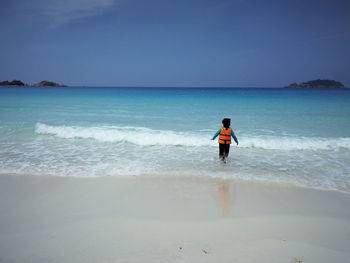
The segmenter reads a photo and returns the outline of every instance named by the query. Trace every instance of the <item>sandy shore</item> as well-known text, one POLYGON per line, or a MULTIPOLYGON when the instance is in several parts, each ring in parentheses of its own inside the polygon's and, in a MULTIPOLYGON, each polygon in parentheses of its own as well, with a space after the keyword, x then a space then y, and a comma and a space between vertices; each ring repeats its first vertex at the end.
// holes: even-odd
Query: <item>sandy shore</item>
POLYGON ((350 194, 314 190, 282 185, 201 178, 130 177, 120 178, 95 178, 91 179, 50 177, 46 176, 20 176, 0 175, 0 262, 99 262, 279 262, 349 262, 350 254, 350 194))

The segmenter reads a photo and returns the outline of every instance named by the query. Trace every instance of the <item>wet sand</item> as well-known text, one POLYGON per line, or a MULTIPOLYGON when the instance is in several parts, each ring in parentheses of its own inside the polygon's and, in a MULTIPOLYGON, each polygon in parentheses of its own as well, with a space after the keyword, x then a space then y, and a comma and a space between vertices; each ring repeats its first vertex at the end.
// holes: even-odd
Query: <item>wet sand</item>
POLYGON ((331 191, 322 191, 283 185, 208 178, 164 177, 155 176, 135 177, 72 178, 41 176, 0 175, 0 262, 154 262, 325 262, 348 262, 350 255, 350 195, 331 191))

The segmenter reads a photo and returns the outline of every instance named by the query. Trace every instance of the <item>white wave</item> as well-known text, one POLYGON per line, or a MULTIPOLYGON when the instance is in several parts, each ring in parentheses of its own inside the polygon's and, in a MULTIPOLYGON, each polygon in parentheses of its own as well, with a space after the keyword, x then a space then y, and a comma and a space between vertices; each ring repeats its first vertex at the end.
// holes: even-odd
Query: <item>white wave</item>
POLYGON ((285 137, 271 136, 263 136, 261 137, 255 137, 241 138, 241 146, 249 148, 258 148, 272 150, 333 150, 343 148, 350 149, 350 138, 331 138, 309 137, 291 137, 283 136, 285 137))
MULTIPOLYGON (((178 132, 166 130, 157 130, 141 127, 127 127, 109 126, 93 127, 71 126, 53 126, 40 123, 36 124, 35 132, 39 134, 46 134, 53 135, 60 138, 71 138, 92 139, 103 142, 128 142, 142 146, 158 145, 191 146, 215 146, 218 144, 210 140, 213 134, 200 132, 178 132)), ((350 138, 331 138, 309 137, 268 136, 245 136, 239 138, 239 147, 246 148, 253 148, 273 150, 336 150, 341 148, 350 149, 350 138)))
POLYGON ((67 126, 52 126, 40 123, 37 122, 35 132, 39 134, 49 134, 54 135, 60 138, 72 138, 93 139, 104 142, 128 142, 143 146, 154 145, 170 145, 193 146, 198 146, 213 145, 211 141, 207 138, 196 136, 190 133, 186 133, 163 130, 153 130, 148 128, 138 127, 123 127, 113 126, 91 127, 67 126))

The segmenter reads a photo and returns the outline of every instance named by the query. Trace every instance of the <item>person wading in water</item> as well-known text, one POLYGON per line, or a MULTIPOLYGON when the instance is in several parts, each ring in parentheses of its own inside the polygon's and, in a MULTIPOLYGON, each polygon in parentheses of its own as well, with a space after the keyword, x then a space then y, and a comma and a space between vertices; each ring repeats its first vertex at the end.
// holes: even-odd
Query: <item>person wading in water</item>
POLYGON ((219 129, 213 137, 212 140, 214 140, 219 134, 219 141, 218 139, 219 145, 219 159, 225 162, 226 162, 226 160, 227 156, 228 158, 231 141, 231 135, 238 146, 238 140, 232 128, 230 128, 230 118, 226 118, 222 120, 223 127, 219 129))

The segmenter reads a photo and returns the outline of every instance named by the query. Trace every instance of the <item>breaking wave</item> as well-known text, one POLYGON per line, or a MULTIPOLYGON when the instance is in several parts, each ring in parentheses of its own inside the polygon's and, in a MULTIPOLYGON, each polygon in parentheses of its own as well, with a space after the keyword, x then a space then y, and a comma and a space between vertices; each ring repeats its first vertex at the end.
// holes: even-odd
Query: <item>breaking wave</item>
MULTIPOLYGON (((158 145, 163 146, 171 145, 176 146, 216 146, 218 142, 210 141, 213 133, 208 131, 188 132, 179 132, 167 130, 156 130, 143 127, 130 127, 108 126, 93 127, 73 126, 52 126, 41 123, 37 123, 35 127, 35 133, 40 134, 52 135, 60 138, 75 139, 91 139, 103 142, 127 142, 142 146, 158 145)), ((342 148, 346 149, 350 149, 350 138, 332 138, 310 137, 268 136, 243 136, 238 138, 240 143, 238 147, 247 148, 253 148, 273 150, 337 150, 342 148)))

